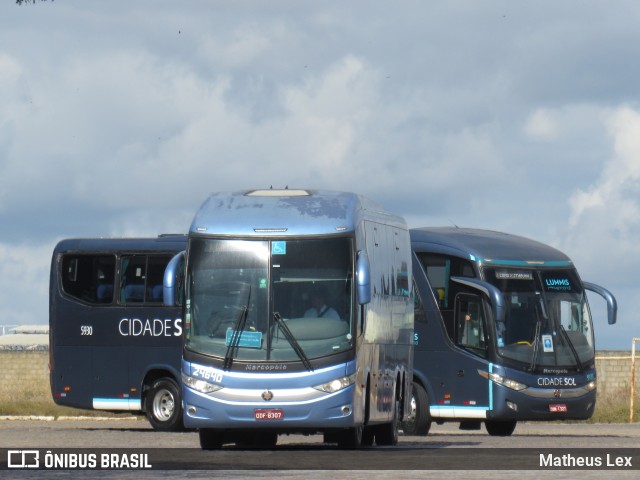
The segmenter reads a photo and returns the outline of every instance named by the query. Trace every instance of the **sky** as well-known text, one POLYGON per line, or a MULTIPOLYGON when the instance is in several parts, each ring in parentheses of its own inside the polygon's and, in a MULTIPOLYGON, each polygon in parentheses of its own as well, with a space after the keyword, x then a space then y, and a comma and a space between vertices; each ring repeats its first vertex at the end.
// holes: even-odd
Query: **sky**
POLYGON ((331 189, 357 192, 404 216, 410 227, 453 225, 497 230, 525 236, 553 245, 572 258, 583 280, 607 287, 618 299, 618 324, 606 324, 604 301, 590 295, 598 349, 631 349, 632 338, 640 336, 640 319, 633 306, 640 298, 640 95, 640 3, 633 1, 604 2, 483 0, 287 1, 56 0, 19 5, 0 1, 0 324, 47 324, 51 251, 60 239, 72 237, 154 236, 160 233, 186 233, 197 209, 211 192, 274 187, 331 189))

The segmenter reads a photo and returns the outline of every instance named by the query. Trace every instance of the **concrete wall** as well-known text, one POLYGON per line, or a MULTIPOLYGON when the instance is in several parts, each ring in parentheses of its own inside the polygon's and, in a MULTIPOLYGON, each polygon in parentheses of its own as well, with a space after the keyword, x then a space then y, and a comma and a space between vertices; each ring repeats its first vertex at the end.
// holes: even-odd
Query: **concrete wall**
POLYGON ((0 350, 0 387, 3 391, 30 383, 35 384, 39 382, 45 382, 49 385, 49 354, 48 350, 0 350))
MULTIPOLYGON (((0 350, 0 388, 5 390, 19 384, 23 385, 27 382, 44 382, 49 385, 49 350, 0 350)), ((598 390, 600 394, 615 394, 623 390, 628 393, 631 380, 631 351, 599 351, 597 354, 598 390)), ((636 358, 636 370, 635 374, 636 392, 640 391, 640 358, 636 358)))
MULTIPOLYGON (((598 378, 598 391, 602 394, 615 394, 622 390, 629 392, 631 381, 631 351, 598 351, 596 357, 596 367, 598 378)), ((635 373, 635 387, 636 395, 640 388, 640 352, 636 350, 635 373)))

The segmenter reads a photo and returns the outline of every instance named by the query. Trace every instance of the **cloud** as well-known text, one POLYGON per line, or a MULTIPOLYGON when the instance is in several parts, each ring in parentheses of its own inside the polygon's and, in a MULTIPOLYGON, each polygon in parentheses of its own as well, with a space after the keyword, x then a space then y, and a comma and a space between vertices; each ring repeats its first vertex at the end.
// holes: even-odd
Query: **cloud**
POLYGON ((3 324, 19 325, 30 324, 48 324, 48 287, 49 271, 53 245, 20 245, 0 243, 0 318, 3 324))
MULTIPOLYGON (((629 1, 619 10, 573 2, 540 6, 467 2, 437 4, 410 0, 400 7, 387 2, 324 2, 320 5, 252 2, 226 5, 190 1, 160 6, 151 2, 122 2, 116 10, 97 3, 79 9, 61 1, 25 9, 9 3, 0 5, 0 171, 0 244, 27 257, 32 244, 37 259, 61 236, 141 235, 185 231, 196 209, 211 191, 284 185, 358 191, 403 215, 415 226, 446 224, 501 229, 558 245, 579 262, 579 269, 596 281, 616 287, 614 265, 623 269, 627 286, 639 267, 624 257, 637 254, 638 176, 635 167, 638 114, 630 102, 636 101, 640 68, 632 62, 639 8, 629 1)), ((29 287, 25 286, 14 298, 30 299, 29 287)), ((43 286, 49 278, 41 272, 36 276, 43 286)))
POLYGON ((598 327, 599 345, 616 345, 620 348, 626 348, 631 338, 638 336, 634 307, 638 296, 636 275, 640 268, 640 160, 640 111, 628 104, 608 111, 602 118, 604 127, 609 135, 610 152, 601 169, 600 174, 590 186, 575 189, 568 199, 570 210, 566 229, 557 241, 571 255, 584 280, 596 282, 611 290, 618 300, 618 325, 611 327, 602 322, 598 327))
POLYGON ((608 130, 614 141, 614 155, 607 163, 600 177, 595 184, 588 188, 576 190, 570 199, 571 212, 570 227, 576 227, 582 222, 592 222, 594 218, 606 219, 606 225, 624 238, 631 233, 637 233, 640 222, 640 112, 628 107, 622 107, 612 112, 608 121, 608 130))
POLYGON ((534 139, 543 140, 552 140, 558 137, 558 126, 553 115, 546 109, 538 109, 529 118, 525 126, 525 131, 527 135, 534 139))

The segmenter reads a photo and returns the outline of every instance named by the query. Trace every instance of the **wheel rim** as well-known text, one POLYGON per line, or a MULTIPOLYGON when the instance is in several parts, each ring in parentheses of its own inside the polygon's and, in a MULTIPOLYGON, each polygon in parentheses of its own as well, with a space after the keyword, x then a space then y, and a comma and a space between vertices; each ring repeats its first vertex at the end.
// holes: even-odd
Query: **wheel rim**
POLYGON ((412 425, 415 423, 417 411, 417 404, 416 400, 415 395, 411 396, 410 406, 410 410, 406 418, 404 423, 408 425, 412 425))
POLYGON ((410 407, 410 411, 408 417, 407 416, 408 421, 412 422, 415 420, 417 412, 417 404, 416 399, 414 395, 411 396, 410 407))
POLYGON ((175 400, 172 394, 169 390, 165 389, 160 389, 156 394, 153 401, 153 411, 155 418, 161 421, 168 421, 172 416, 175 410, 175 400))

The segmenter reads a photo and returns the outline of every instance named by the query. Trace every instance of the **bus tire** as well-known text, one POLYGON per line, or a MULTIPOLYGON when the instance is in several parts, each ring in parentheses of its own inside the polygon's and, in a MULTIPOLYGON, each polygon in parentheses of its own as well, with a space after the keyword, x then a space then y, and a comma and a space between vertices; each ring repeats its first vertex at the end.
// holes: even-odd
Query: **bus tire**
POLYGON ((145 398, 145 412, 148 420, 154 429, 160 431, 179 431, 184 429, 182 414, 182 404, 180 390, 176 382, 167 376, 154 381, 152 385, 147 392, 145 398))
POLYGON ((382 446, 390 446, 397 445, 398 441, 399 431, 400 402, 398 400, 394 400, 394 404, 391 422, 378 426, 375 435, 376 444, 382 446))
POLYGON ((431 418, 429 408, 429 400, 427 392, 421 384, 414 382, 413 385, 411 403, 411 409, 408 415, 402 425, 403 432, 407 435, 413 435, 417 436, 427 435, 430 429, 431 423, 431 418))
POLYGON ((374 444, 375 436, 375 431, 373 427, 367 427, 365 426, 363 430, 361 445, 361 446, 366 447, 370 447, 374 444))
POLYGON ((363 435, 365 427, 363 425, 360 425, 350 428, 344 430, 339 433, 337 439, 338 447, 344 449, 359 449, 362 445, 363 435))
POLYGON ((494 436, 503 436, 501 437, 511 436, 515 429, 517 423, 518 422, 514 420, 510 421, 506 421, 487 420, 485 423, 485 427, 489 435, 494 436))

